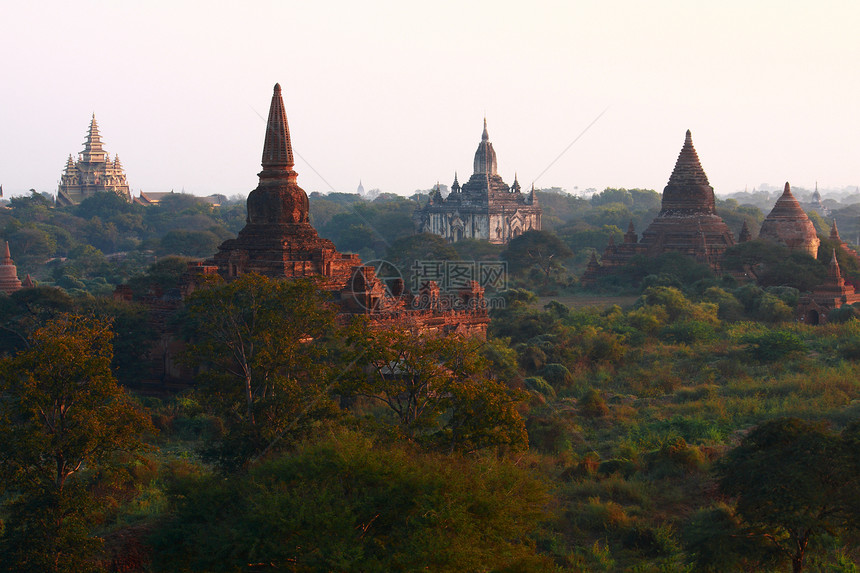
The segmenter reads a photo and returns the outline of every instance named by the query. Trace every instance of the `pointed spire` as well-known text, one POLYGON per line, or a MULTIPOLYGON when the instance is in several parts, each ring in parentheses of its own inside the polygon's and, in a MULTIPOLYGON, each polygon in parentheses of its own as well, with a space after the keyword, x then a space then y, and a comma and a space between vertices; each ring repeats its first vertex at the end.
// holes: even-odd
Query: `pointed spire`
POLYGON ((82 153, 82 160, 86 162, 104 162, 106 155, 103 149, 103 143, 101 140, 98 125, 94 113, 93 113, 91 121, 84 144, 84 149, 82 153))
POLYGON ((291 172, 294 166, 294 160, 286 114, 283 102, 280 84, 275 84, 268 117, 266 133, 262 158, 262 166, 265 171, 284 171, 291 172))
POLYGON ((692 142, 691 132, 688 128, 686 132, 684 144, 676 162, 676 164, 668 184, 671 186, 684 186, 688 185, 705 186, 709 186, 708 180, 692 142))
POLYGON ((834 219, 831 227, 830 234, 830 239, 833 240, 838 241, 841 243, 842 241, 839 235, 838 229, 837 227, 836 220, 834 219))
POLYGON ((515 178, 513 183, 511 187, 511 192, 516 193, 520 193, 521 191, 521 187, 518 181, 518 177, 515 171, 515 178))
POLYGON ((828 282, 842 286, 844 282, 841 275, 841 271, 836 254, 836 250, 833 248, 831 262, 830 260, 828 271, 828 282))
POLYGON ((4 265, 13 264, 12 262, 9 243, 8 241, 5 241, 5 249, 3 263, 4 265))
POLYGON ((632 219, 631 219, 628 226, 628 229, 624 236, 624 243, 629 244, 634 244, 638 242, 638 237, 635 231, 635 228, 632 219))
POLYGON ((750 231, 746 220, 744 220, 739 236, 739 242, 747 242, 753 239, 750 231))
POLYGON ((452 192, 456 193, 460 191, 461 187, 458 181, 457 173, 455 170, 455 175, 453 183, 451 187, 452 192))
POLYGON ((486 178, 489 186, 489 177, 492 175, 497 175, 497 161, 495 152, 492 145, 489 141, 487 127, 486 118, 484 118, 484 127, 482 135, 482 139, 475 154, 474 163, 474 174, 486 174, 486 178))

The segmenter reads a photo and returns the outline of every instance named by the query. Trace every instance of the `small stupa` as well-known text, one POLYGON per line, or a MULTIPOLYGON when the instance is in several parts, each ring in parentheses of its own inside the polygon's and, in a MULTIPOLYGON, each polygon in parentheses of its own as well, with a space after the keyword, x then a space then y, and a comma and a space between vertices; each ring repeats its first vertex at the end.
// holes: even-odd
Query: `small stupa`
POLYGON ((9 245, 8 241, 5 241, 5 251, 2 262, 0 262, 0 290, 8 295, 22 289, 22 283, 19 279, 17 273, 17 269, 11 257, 9 245))
POLYGON ((816 259, 820 242, 813 224, 791 191, 790 184, 786 182, 782 196, 777 200, 773 208, 762 224, 759 234, 759 238, 787 246, 789 249, 805 252, 816 259))

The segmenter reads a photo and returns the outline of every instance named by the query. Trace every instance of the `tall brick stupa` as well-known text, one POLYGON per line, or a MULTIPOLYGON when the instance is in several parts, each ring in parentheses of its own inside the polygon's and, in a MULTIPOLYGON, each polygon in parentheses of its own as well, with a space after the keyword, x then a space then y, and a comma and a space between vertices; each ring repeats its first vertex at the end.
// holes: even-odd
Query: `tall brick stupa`
POLYGON ((679 252, 716 266, 727 248, 735 244, 733 234, 720 216, 716 214, 714 189, 709 183, 692 142, 691 132, 687 130, 685 140, 668 183, 663 192, 661 212, 642 234, 641 243, 651 255, 669 251, 679 252))
POLYGON ((653 257, 668 252, 677 252, 691 257, 720 271, 723 255, 727 248, 735 244, 734 235, 716 211, 714 190, 708 180, 692 142, 691 132, 687 130, 684 143, 662 197, 661 211, 644 232, 639 240, 631 222, 622 244, 616 245, 611 238, 599 264, 595 256, 589 264, 582 278, 583 285, 594 284, 598 278, 611 274, 638 255, 653 257))
POLYGON ((334 288, 341 287, 349 281, 354 267, 362 264, 358 255, 339 253, 331 241, 320 237, 310 222, 308 196, 298 184, 289 130, 280 85, 276 83, 270 106, 262 157, 262 170, 259 174, 259 185, 248 195, 246 225, 239 233, 237 238, 223 242, 213 259, 219 273, 227 279, 251 272, 277 278, 321 277, 334 288))

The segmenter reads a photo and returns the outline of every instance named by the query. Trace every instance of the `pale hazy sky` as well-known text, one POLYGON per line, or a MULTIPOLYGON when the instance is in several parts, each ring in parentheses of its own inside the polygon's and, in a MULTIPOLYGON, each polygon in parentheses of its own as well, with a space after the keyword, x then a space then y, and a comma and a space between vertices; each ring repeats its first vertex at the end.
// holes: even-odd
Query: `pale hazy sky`
POLYGON ((837 187, 860 184, 860 1, 587 1, 277 2, 93 1, 0 2, 0 181, 7 196, 31 189, 54 192, 68 154, 80 152, 91 114, 95 112, 107 151, 120 156, 133 190, 247 195, 256 185, 268 106, 274 82, 282 84, 301 186, 307 191, 355 191, 357 185, 403 194, 469 176, 485 113, 501 176, 510 184, 516 171, 525 188, 605 109, 605 113, 536 183, 542 187, 645 187, 663 191, 688 128, 707 174, 719 194, 762 184, 837 187))

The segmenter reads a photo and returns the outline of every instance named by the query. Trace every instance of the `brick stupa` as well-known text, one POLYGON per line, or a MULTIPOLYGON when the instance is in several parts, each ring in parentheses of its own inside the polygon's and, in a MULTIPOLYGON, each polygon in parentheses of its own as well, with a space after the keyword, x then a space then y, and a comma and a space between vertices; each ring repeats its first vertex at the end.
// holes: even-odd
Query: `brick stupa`
POLYGON ((805 252, 816 259, 820 242, 813 224, 791 191, 789 183, 786 182, 783 193, 763 222, 759 234, 759 238, 786 246, 790 249, 805 252))
POLYGON ((677 252, 693 258, 719 271, 724 251, 735 244, 733 234, 721 217, 716 214, 714 189, 710 185, 692 142, 691 133, 688 129, 685 141, 662 197, 661 211, 638 240, 631 220, 623 243, 616 245, 611 237, 599 264, 595 258, 590 262, 582 279, 584 285, 594 284, 599 277, 611 274, 638 255, 653 257, 668 252, 677 252))
POLYGON ((17 269, 11 257, 8 240, 5 243, 5 252, 2 261, 0 261, 0 291, 8 295, 22 289, 22 283, 19 279, 17 273, 17 269))
POLYGON ((709 183, 692 142, 691 132, 687 130, 685 140, 668 183, 663 192, 661 212, 643 233, 640 243, 653 255, 669 251, 679 252, 716 267, 726 249, 735 244, 733 234, 720 216, 716 214, 714 189, 709 183))
POLYGON ((835 249, 834 248, 828 271, 828 276, 825 282, 814 288, 812 292, 800 297, 797 313, 800 321, 811 325, 824 324, 828 322, 828 316, 831 311, 847 304, 860 303, 860 294, 856 293, 855 288, 846 282, 842 276, 835 249))
POLYGON ((288 125, 280 85, 276 83, 270 106, 258 185, 248 196, 246 225, 236 239, 228 240, 221 244, 213 259, 219 273, 227 279, 251 272, 275 278, 321 277, 332 289, 344 287, 352 275, 353 268, 361 264, 359 255, 339 253, 331 241, 320 237, 309 221, 309 204, 307 194, 298 186, 288 125))

